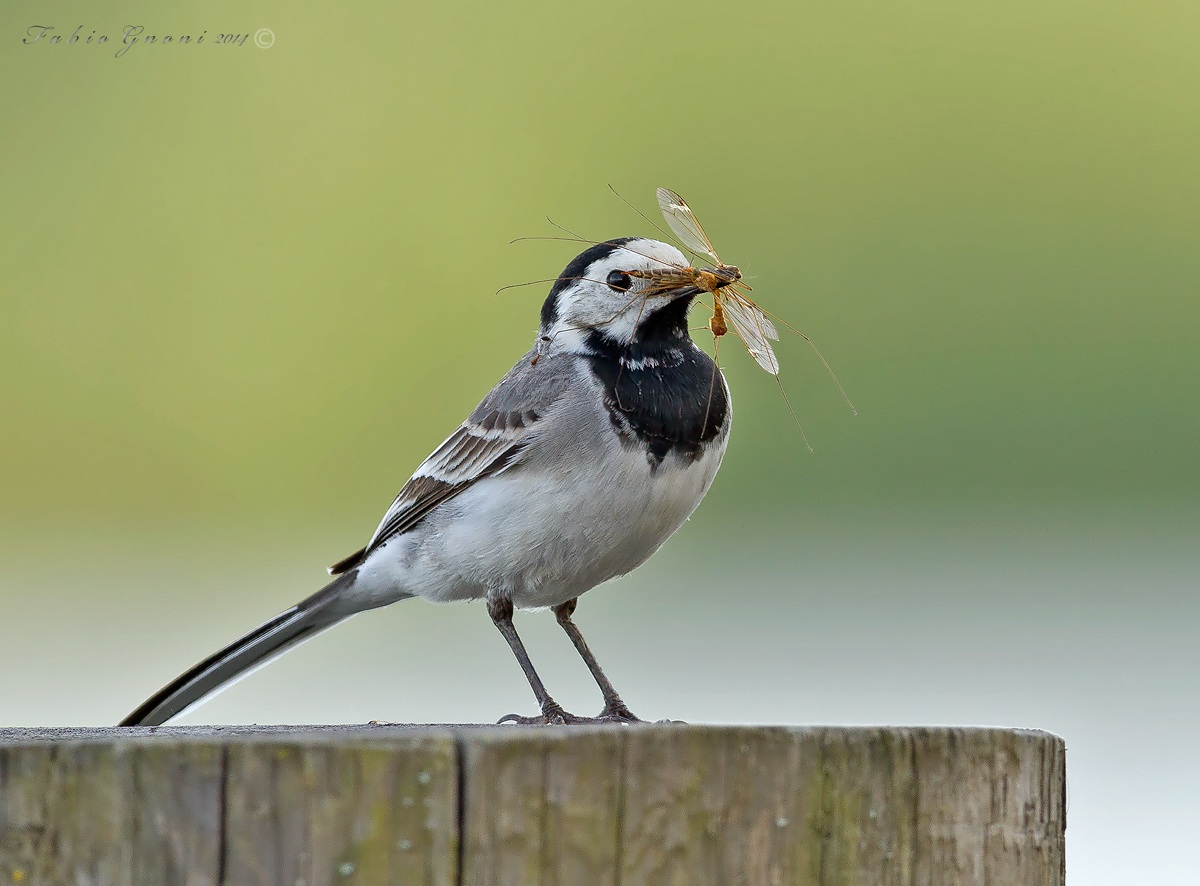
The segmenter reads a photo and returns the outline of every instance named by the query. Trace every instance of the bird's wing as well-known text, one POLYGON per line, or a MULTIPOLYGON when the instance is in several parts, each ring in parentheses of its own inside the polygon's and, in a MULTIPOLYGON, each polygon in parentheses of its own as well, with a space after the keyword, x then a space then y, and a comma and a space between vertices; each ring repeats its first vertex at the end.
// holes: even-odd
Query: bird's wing
POLYGON ((412 530, 433 510, 482 479, 502 472, 517 462, 546 415, 562 398, 568 380, 563 360, 546 357, 535 360, 535 352, 530 352, 505 376, 472 413, 470 417, 422 463, 401 489, 367 545, 362 549, 330 567, 330 573, 337 575, 354 568, 370 553, 394 537, 412 530))

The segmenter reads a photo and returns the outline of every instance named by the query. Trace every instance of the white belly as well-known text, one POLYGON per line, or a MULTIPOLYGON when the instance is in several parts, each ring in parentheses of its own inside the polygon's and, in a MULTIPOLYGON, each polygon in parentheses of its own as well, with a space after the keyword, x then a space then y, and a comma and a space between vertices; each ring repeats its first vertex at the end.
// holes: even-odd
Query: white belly
POLYGON ((577 596, 600 583, 626 573, 645 561, 687 520, 711 485, 725 450, 725 435, 695 462, 684 462, 671 455, 653 470, 643 448, 621 448, 613 435, 603 451, 552 459, 544 471, 519 464, 503 474, 482 480, 438 508, 419 527, 373 553, 361 569, 357 584, 368 596, 380 595, 377 605, 410 594, 438 602, 508 596, 520 609, 553 606, 577 596))

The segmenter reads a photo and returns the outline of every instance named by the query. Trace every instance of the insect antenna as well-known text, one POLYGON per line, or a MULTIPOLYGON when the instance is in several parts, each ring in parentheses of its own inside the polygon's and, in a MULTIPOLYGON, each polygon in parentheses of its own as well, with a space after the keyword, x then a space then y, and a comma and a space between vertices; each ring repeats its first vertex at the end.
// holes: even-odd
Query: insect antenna
MULTIPOLYGON (((654 222, 621 195, 609 183, 608 188, 620 199, 659 232, 670 239, 678 241, 677 237, 667 233, 663 228, 654 222)), ((588 242, 595 245, 597 241, 591 241, 581 237, 574 232, 555 222, 548 215, 546 219, 549 224, 563 232, 577 238, 579 242, 588 242)), ((697 253, 686 246, 686 244, 680 243, 683 248, 701 260, 708 260, 708 257, 697 253)), ((635 250, 623 245, 621 248, 645 258, 651 258, 635 250)), ((681 269, 685 266, 673 266, 681 269)))
MULTIPOLYGON (((602 242, 611 242, 609 241, 597 241, 580 236, 553 221, 547 216, 547 222, 570 236, 526 236, 515 238, 509 241, 509 245, 521 242, 532 241, 573 242, 591 245, 598 245, 602 242)), ((617 248, 627 251, 651 261, 657 261, 679 270, 687 269, 690 265, 678 265, 650 256, 630 247, 625 243, 617 248)))
POLYGON ((533 285, 566 281, 588 280, 589 282, 600 283, 600 281, 595 280, 581 276, 577 277, 563 277, 549 278, 505 285, 496 290, 494 295, 498 295, 507 290, 533 285))
POLYGON ((498 295, 505 291, 517 288, 521 288, 526 286, 557 282, 563 278, 548 278, 544 279, 530 281, 502 286, 495 291, 493 295, 498 295))
MULTIPOLYGON (((553 242, 572 242, 593 245, 598 245, 603 242, 611 241, 597 241, 579 237, 537 236, 524 236, 509 240, 510 245, 520 242, 548 241, 553 242)), ((619 249, 647 259, 647 260, 661 263, 678 270, 686 270, 689 265, 677 265, 659 258, 647 255, 625 244, 616 247, 619 249)))
POLYGON ((545 216, 546 220, 550 225, 566 234, 570 235, 582 242, 590 242, 595 243, 595 241, 590 241, 574 232, 564 226, 554 222, 552 218, 545 216))
POLYGON ((533 241, 557 241, 582 243, 590 245, 596 245, 597 241, 589 240, 585 238, 579 237, 545 236, 521 236, 508 241, 510 245, 520 242, 533 241))
MULTIPOLYGON (((555 222, 547 215, 546 220, 549 224, 573 238, 575 242, 588 243, 592 245, 599 245, 600 241, 590 240, 579 235, 562 225, 555 222)), ((627 244, 621 244, 618 248, 629 252, 652 261, 661 261, 661 259, 655 259, 642 253, 635 249, 630 248, 627 244)), ((546 239, 560 239, 567 240, 571 238, 543 238, 546 239)), ((686 267, 684 266, 677 266, 671 265, 673 267, 686 267)), ((670 265, 668 261, 663 263, 670 265)), ((525 239, 536 239, 534 238, 522 238, 525 239)), ((657 228, 659 226, 653 225, 657 228)), ((644 214, 642 217, 645 218, 644 214)))
POLYGON ((654 221, 644 213, 635 205, 618 192, 610 182, 607 186, 618 198, 643 219, 665 237, 672 240, 679 239, 672 233, 668 232, 660 225, 654 221))

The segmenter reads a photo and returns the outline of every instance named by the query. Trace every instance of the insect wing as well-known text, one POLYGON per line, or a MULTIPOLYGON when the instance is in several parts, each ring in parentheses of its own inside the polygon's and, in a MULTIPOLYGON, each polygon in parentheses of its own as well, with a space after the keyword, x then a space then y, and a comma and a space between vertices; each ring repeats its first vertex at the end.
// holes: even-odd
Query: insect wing
POLYGON ((750 301, 731 294, 722 295, 718 293, 726 317, 730 322, 752 356, 759 366, 769 373, 778 376, 780 369, 780 365, 768 340, 778 340, 778 333, 772 322, 750 301))
POLYGON ((690 208, 680 196, 669 189, 660 187, 655 191, 661 211, 671 229, 687 248, 697 253, 707 255, 720 265, 721 263, 690 208))

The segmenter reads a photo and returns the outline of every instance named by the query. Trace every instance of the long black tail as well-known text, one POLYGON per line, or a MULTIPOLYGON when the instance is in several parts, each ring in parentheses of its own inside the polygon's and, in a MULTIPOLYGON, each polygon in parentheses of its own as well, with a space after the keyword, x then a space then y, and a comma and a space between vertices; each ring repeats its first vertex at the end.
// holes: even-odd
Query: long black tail
POLYGON ((352 585, 357 574, 356 569, 338 577, 323 589, 191 668, 155 694, 120 722, 119 726, 160 725, 260 665, 354 613, 355 609, 347 606, 342 593, 352 585))

